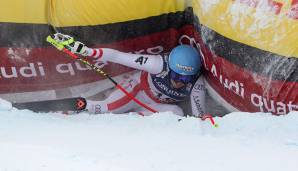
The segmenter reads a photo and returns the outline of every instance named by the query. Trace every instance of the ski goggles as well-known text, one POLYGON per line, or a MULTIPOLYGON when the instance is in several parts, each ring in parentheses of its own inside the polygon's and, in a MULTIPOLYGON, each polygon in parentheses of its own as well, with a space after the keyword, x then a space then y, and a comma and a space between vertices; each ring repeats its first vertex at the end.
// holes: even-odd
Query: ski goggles
POLYGON ((192 82, 195 77, 195 75, 182 75, 177 73, 173 71, 171 71, 170 74, 170 78, 175 81, 179 81, 184 83, 186 84, 190 82, 192 82))

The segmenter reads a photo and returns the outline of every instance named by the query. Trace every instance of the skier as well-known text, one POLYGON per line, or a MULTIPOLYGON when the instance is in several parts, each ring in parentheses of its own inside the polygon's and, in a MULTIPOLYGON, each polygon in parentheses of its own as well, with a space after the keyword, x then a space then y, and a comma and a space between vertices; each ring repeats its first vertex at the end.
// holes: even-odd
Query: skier
MULTIPOLYGON (((192 110, 192 115, 199 117, 205 113, 205 89, 202 76, 201 78, 201 56, 196 49, 188 45, 179 45, 172 50, 169 54, 157 55, 135 54, 121 52, 117 50, 108 48, 90 48, 78 41, 75 41, 66 47, 72 52, 84 56, 94 57, 104 62, 112 62, 124 65, 141 71, 135 74, 130 76, 120 83, 128 92, 141 101, 152 108, 160 112, 167 111, 171 111, 176 114, 183 116, 184 112, 176 103, 188 100, 190 95, 192 110)), ((114 90, 105 100, 97 101, 87 100, 87 104, 86 109, 91 113, 98 114, 110 112, 114 113, 137 112, 141 112, 144 114, 145 110, 143 109, 128 97, 121 90, 114 90)), ((59 33, 55 33, 54 39, 59 42, 64 42, 62 41, 73 39, 71 36, 59 33)))

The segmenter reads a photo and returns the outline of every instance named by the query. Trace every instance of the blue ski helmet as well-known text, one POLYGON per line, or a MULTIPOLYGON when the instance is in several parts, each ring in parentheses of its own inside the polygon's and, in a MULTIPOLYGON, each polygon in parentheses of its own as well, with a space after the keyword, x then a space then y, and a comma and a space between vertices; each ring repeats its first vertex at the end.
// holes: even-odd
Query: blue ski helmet
POLYGON ((200 70, 201 66, 201 59, 200 55, 196 49, 191 46, 187 45, 179 45, 172 50, 169 56, 169 68, 173 71, 181 75, 193 75, 197 74, 200 70))

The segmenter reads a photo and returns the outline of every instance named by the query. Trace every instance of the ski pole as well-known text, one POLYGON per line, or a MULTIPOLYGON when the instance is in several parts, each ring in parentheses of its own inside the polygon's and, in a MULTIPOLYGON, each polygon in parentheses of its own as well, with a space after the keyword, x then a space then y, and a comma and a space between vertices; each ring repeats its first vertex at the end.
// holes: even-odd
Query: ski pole
MULTIPOLYGON (((104 72, 104 71, 93 64, 86 60, 81 58, 66 48, 65 47, 66 44, 59 43, 50 36, 48 36, 46 40, 51 44, 54 46, 59 50, 64 52, 74 59, 79 61, 84 64, 91 67, 94 70, 101 75, 102 75, 110 80, 115 86, 117 88, 123 92, 125 94, 132 100, 134 101, 139 105, 154 113, 155 113, 159 112, 145 104, 133 96, 120 85, 108 74, 104 72)), ((145 115, 141 113, 140 113, 139 114, 143 116, 145 115)), ((72 42, 74 41, 72 40, 71 40, 72 42)))
POLYGON ((216 128, 218 127, 218 126, 217 122, 216 124, 211 114, 205 114, 199 118, 201 118, 201 120, 205 121, 203 120, 210 119, 211 124, 216 128))

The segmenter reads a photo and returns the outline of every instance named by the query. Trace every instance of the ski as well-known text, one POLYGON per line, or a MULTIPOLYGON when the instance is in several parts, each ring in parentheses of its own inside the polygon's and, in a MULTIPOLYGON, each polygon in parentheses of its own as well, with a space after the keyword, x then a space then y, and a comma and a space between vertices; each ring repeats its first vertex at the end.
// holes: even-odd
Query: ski
POLYGON ((72 111, 79 112, 86 109, 86 99, 82 97, 75 97, 73 98, 69 98, 53 100, 49 100, 32 102, 17 103, 13 103, 12 106, 18 109, 26 109, 31 110, 35 112, 46 112, 65 111, 72 111))

